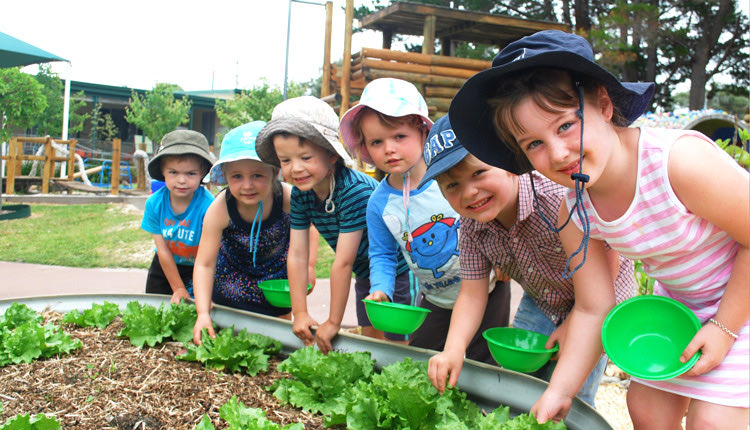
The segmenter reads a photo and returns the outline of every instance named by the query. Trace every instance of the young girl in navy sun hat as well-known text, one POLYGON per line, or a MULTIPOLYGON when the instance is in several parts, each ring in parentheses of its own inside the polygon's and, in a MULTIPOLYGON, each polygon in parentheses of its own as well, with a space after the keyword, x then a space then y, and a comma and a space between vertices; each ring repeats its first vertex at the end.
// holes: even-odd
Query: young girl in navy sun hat
POLYGON ((520 174, 534 170, 569 189, 555 226, 570 257, 565 275, 574 277, 576 303, 561 346, 559 363, 548 387, 531 410, 540 422, 562 419, 567 413, 574 395, 601 353, 601 324, 615 302, 605 251, 606 244, 628 258, 641 260, 646 274, 655 280, 654 294, 673 298, 690 307, 704 324, 679 357, 684 363, 700 350, 702 356, 686 374, 660 382, 633 378, 628 391, 628 408, 635 428, 678 428, 687 410, 687 428, 747 428, 750 397, 748 347, 750 210, 750 176, 706 136, 694 131, 627 127, 649 107, 655 84, 622 82, 594 62, 592 49, 584 38, 551 29, 512 42, 495 57, 493 67, 470 78, 452 102, 449 112, 454 132, 471 153, 484 162, 520 174))

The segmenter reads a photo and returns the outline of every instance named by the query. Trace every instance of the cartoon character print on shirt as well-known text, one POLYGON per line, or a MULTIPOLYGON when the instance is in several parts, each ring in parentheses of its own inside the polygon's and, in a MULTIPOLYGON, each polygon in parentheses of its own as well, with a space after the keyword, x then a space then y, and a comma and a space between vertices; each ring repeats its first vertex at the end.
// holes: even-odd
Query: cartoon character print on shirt
POLYGON ((404 233, 403 239, 406 243, 406 248, 414 262, 420 268, 432 270, 435 279, 442 277, 444 272, 438 270, 444 265, 455 255, 459 255, 458 244, 458 236, 459 220, 452 217, 445 218, 443 214, 431 215, 431 221, 420 226, 412 232, 413 242, 408 242, 408 234, 404 233))

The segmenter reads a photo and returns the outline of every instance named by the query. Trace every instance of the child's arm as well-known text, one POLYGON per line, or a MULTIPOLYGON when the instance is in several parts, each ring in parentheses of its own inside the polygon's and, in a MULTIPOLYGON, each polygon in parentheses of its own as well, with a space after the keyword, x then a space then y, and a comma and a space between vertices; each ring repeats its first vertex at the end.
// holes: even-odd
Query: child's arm
POLYGON ((452 312, 450 324, 444 350, 429 359, 428 375, 434 387, 443 394, 446 387, 446 378, 450 386, 455 386, 461 371, 466 349, 479 328, 487 305, 489 277, 481 279, 466 279, 462 280, 460 291, 452 312))
MULTIPOLYGON (((559 360, 550 380, 549 386, 533 406, 531 410, 541 424, 549 420, 559 421, 566 416, 578 391, 602 354, 601 337, 601 327, 607 314, 615 304, 614 281, 616 274, 612 274, 605 242, 589 238, 585 264, 573 275, 575 303, 565 323, 567 336, 559 337, 560 345, 559 360)), ((560 233, 560 238, 567 255, 571 255, 579 246, 583 234, 573 223, 569 223, 560 233)), ((564 203, 560 209, 559 220, 566 221, 568 214, 567 208, 564 203)), ((572 269, 582 262, 582 255, 578 254, 570 263, 572 269)))
POLYGON ((319 324, 308 313, 306 300, 308 279, 307 271, 309 250, 309 229, 300 230, 292 228, 290 231, 290 241, 287 259, 287 268, 293 317, 293 331, 296 336, 302 340, 305 346, 314 345, 315 339, 310 328, 319 324))
POLYGON ((319 245, 319 233, 315 227, 311 224, 309 231, 309 243, 308 270, 308 282, 315 288, 316 278, 315 269, 317 262, 317 256, 319 245))
POLYGON ((220 193, 209 207, 204 217, 202 231, 193 273, 194 292, 197 316, 193 331, 193 340, 195 344, 201 345, 201 332, 203 328, 207 328, 209 336, 216 337, 210 315, 210 311, 212 307, 212 296, 217 257, 221 242, 222 233, 229 223, 229 215, 226 208, 226 193, 220 193))
POLYGON ((370 274, 370 294, 365 298, 378 301, 391 300, 394 294, 396 273, 398 262, 399 245, 395 240, 385 224, 382 216, 383 209, 376 193, 369 201, 367 205, 366 218, 368 233, 368 251, 370 274))
MULTIPOLYGON (((677 141, 670 152, 668 168, 670 182, 678 198, 692 213, 705 219, 725 231, 741 245, 734 259, 734 266, 716 314, 713 318, 737 335, 750 316, 750 303, 747 299, 750 288, 749 264, 750 220, 750 176, 730 158, 703 140, 695 137, 686 137, 677 141), (696 173, 702 174, 700 178, 696 178, 696 173)), ((681 360, 686 361, 698 351, 703 350, 700 358, 687 375, 698 375, 708 372, 723 360, 735 340, 716 324, 707 323, 696 335, 682 354, 681 360)))
POLYGON ((170 303, 179 304, 181 299, 192 300, 182 280, 174 260, 174 256, 167 244, 165 239, 160 234, 152 234, 157 249, 157 253, 160 265, 173 291, 170 301, 170 303))
POLYGON ((319 349, 325 354, 332 350, 331 341, 338 333, 342 322, 350 289, 351 289, 352 269, 362 237, 363 229, 350 232, 339 232, 335 255, 331 270, 330 282, 331 286, 331 301, 329 317, 318 329, 316 336, 319 349))

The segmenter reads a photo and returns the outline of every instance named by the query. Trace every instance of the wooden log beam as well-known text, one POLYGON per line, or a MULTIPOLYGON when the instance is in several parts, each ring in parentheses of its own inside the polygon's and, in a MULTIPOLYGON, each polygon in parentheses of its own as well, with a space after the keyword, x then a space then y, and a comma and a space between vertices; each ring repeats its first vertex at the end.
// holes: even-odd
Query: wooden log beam
POLYGON ((428 55, 417 53, 405 52, 363 47, 359 55, 365 57, 404 62, 450 67, 455 67, 475 70, 479 71, 487 69, 491 67, 491 61, 436 55, 428 55))
POLYGON ((52 141, 51 137, 47 136, 44 146, 44 150, 45 158, 44 163, 42 169, 42 194, 49 194, 49 189, 50 179, 54 177, 54 170, 55 164, 52 158, 54 155, 54 149, 52 146, 52 141))
POLYGON ((14 194, 15 187, 16 167, 16 159, 17 149, 16 149, 19 144, 17 138, 11 138, 8 149, 8 163, 6 163, 6 194, 14 194))
POLYGON ((345 35, 343 55, 342 59, 343 65, 341 87, 342 100, 339 113, 339 117, 342 117, 349 107, 351 72, 351 51, 353 24, 353 0, 346 0, 345 17, 345 35))
POLYGON ((401 71, 406 72, 455 77, 467 79, 475 75, 478 71, 470 69, 464 69, 409 63, 396 62, 370 58, 365 58, 361 63, 362 67, 368 67, 374 69, 401 71))
POLYGON ((434 106, 438 111, 442 111, 446 112, 449 110, 450 104, 452 99, 448 98, 443 98, 433 97, 431 98, 426 98, 425 100, 428 106, 434 106))
POLYGON ((393 71, 388 71, 366 68, 363 71, 363 76, 368 80, 373 80, 379 78, 389 77, 401 79, 417 84, 422 84, 435 85, 460 88, 467 79, 451 77, 428 75, 407 72, 393 71))
POLYGON ((444 97, 453 98, 457 93, 459 88, 451 87, 444 87, 431 85, 427 85, 425 88, 425 97, 444 97))

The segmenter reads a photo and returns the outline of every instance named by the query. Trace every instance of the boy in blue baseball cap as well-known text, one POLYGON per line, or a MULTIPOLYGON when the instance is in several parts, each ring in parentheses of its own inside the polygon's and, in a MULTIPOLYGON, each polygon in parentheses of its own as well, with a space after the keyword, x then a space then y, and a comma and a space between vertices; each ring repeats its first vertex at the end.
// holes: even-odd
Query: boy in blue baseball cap
MULTIPOLYGON (((444 197, 461 216, 462 233, 459 241, 462 287, 454 308, 454 313, 444 350, 429 360, 429 375, 434 386, 442 392, 447 383, 455 387, 463 362, 464 352, 469 341, 486 327, 480 327, 481 312, 487 305, 487 281, 494 266, 521 285, 525 291, 512 323, 514 327, 549 335, 552 343, 564 336, 566 319, 574 305, 573 280, 562 278, 566 260, 559 235, 549 230, 543 220, 541 212, 552 218, 557 214, 565 189, 535 172, 520 176, 482 162, 466 150, 454 133, 447 115, 435 122, 423 152, 427 167, 423 181, 436 180, 444 197), (534 204, 531 175, 535 184, 538 205, 534 204)), ((620 301, 632 296, 634 285, 632 261, 620 257, 614 287, 620 301)), ((596 392, 608 360, 603 354, 578 393, 580 398, 593 406, 596 392)), ((549 381, 556 363, 550 362, 534 375, 549 381)), ((495 312, 490 306, 485 312, 495 312)))

